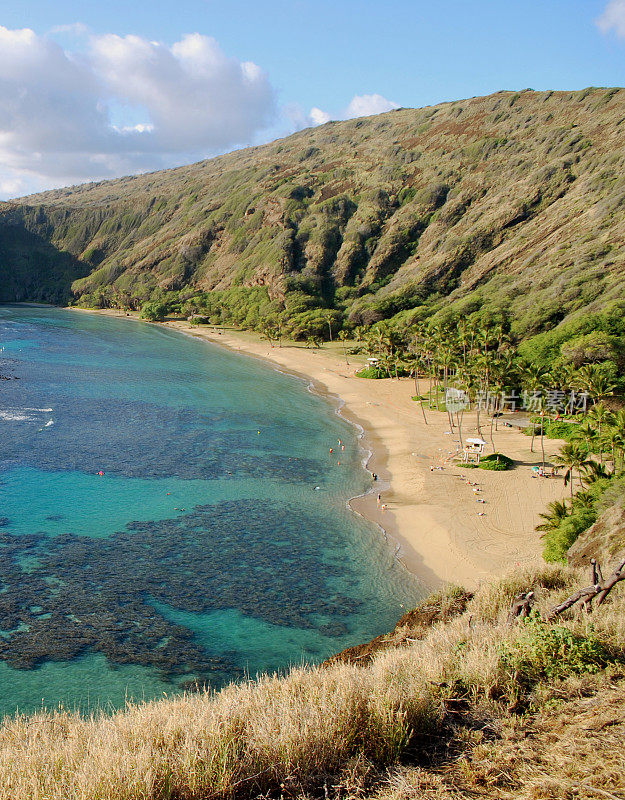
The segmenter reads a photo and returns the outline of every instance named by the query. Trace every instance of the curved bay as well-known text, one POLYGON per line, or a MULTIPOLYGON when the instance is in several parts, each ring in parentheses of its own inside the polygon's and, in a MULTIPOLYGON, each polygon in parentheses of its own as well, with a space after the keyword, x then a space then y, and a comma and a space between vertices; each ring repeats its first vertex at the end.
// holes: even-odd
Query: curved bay
POLYGON ((379 532, 352 515, 345 501, 368 486, 354 432, 323 400, 308 393, 302 381, 271 370, 266 365, 156 326, 51 309, 0 307, 1 371, 11 378, 0 385, 0 634, 1 712, 25 711, 59 702, 82 707, 120 705, 130 694, 140 698, 209 682, 214 687, 247 673, 286 668, 291 663, 312 662, 387 630, 418 595, 418 587, 395 563, 379 532), (340 438, 346 446, 340 462, 328 452, 340 438))

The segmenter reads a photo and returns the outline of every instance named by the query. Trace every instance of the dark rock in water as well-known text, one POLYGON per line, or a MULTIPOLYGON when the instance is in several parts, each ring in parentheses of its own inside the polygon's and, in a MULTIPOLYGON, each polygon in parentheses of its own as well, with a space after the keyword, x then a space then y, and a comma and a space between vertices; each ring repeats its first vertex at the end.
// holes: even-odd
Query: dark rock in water
POLYGON ((208 688, 207 684, 199 681, 195 679, 190 679, 178 683, 178 689, 187 693, 200 693, 205 692, 208 688))
POLYGON ((347 627, 343 624, 339 622, 334 622, 323 625, 319 627, 319 632, 326 636, 335 638, 340 637, 345 635, 349 632, 347 627))
POLYGON ((410 641, 424 637, 432 626, 438 622, 447 622, 464 611, 473 594, 461 589, 449 593, 443 592, 433 595, 402 616, 392 632, 381 635, 366 643, 347 648, 325 661, 323 666, 339 663, 355 664, 359 666, 367 666, 378 652, 400 647, 410 641))
POLYGON ((239 674, 230 657, 210 654, 191 631, 174 621, 177 611, 201 614, 217 610, 236 609, 243 614, 275 625, 317 629, 319 617, 332 620, 320 628, 327 636, 345 635, 348 627, 335 618, 353 615, 361 603, 336 589, 330 582, 340 572, 330 559, 325 562, 322 553, 336 545, 334 532, 299 511, 248 500, 201 506, 173 519, 132 523, 108 539, 98 539, 64 533, 53 539, 42 532, 26 536, 0 535, 0 628, 7 633, 0 640, 0 658, 16 669, 31 669, 47 660, 71 660, 89 651, 103 653, 111 664, 136 664, 156 668, 165 680, 188 675, 187 681, 216 685, 239 674), (25 573, 19 560, 28 557, 34 565, 25 573), (310 534, 295 538, 288 536, 294 529, 310 534))

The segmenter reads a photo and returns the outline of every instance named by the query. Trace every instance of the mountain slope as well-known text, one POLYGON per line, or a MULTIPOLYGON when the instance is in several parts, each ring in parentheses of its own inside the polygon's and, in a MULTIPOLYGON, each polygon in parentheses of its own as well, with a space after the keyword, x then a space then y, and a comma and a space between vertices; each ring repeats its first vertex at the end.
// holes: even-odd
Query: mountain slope
POLYGON ((68 297, 68 277, 74 278, 73 295, 85 304, 138 304, 163 291, 264 288, 273 310, 294 314, 320 307, 337 308, 351 324, 369 323, 416 307, 428 314, 453 302, 467 312, 484 305, 509 312, 520 335, 552 326, 579 308, 596 310, 625 297, 625 175, 625 89, 588 89, 578 92, 507 92, 416 110, 403 109, 371 118, 329 123, 264 146, 244 150, 187 167, 44 193, 0 206, 0 300, 68 297), (44 243, 55 256, 37 280, 24 264, 40 263, 37 247, 44 243))

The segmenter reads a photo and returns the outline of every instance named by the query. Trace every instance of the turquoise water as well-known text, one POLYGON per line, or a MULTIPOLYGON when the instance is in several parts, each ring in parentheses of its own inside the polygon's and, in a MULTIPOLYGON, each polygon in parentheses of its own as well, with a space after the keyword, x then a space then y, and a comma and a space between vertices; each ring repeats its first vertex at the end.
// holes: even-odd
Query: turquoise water
POLYGON ((346 499, 371 488, 354 432, 326 401, 311 394, 303 381, 276 371, 262 363, 156 325, 52 309, 4 306, 0 308, 0 468, 0 714, 59 705, 83 709, 121 707, 128 699, 148 699, 208 684, 216 687, 242 676, 319 660, 389 629, 419 594, 419 587, 395 561, 379 530, 356 517, 347 509, 346 499))

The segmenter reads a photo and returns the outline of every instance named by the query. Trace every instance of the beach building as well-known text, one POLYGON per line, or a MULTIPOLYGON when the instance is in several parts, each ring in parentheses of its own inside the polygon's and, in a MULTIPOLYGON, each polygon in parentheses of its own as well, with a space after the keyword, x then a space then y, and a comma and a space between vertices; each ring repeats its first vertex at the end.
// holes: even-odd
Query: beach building
POLYGON ((479 464, 486 442, 480 438, 467 438, 462 455, 462 463, 472 463, 479 464))

